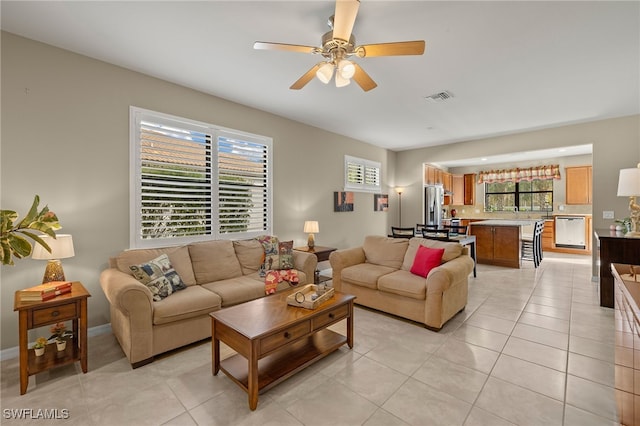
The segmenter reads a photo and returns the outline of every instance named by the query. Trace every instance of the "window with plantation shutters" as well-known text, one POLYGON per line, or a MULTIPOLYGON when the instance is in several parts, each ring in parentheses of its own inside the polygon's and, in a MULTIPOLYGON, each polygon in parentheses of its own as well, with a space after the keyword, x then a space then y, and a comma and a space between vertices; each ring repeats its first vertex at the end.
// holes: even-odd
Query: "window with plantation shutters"
POLYGON ((361 192, 375 192, 377 193, 381 191, 381 165, 380 163, 354 157, 349 156, 345 156, 345 190, 361 192))
POLYGON ((131 247, 158 247, 219 238, 238 239, 271 233, 271 180, 270 175, 271 139, 215 126, 132 107, 131 112, 131 175, 133 179, 131 187, 131 247))

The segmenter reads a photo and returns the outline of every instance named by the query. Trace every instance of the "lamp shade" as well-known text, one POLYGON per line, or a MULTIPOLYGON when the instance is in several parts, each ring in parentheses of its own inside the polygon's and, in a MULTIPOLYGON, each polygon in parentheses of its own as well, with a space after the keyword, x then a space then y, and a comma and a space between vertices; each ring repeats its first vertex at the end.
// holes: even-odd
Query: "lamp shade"
POLYGON ((618 189, 617 196, 640 196, 640 166, 635 168, 621 169, 619 173, 619 178, 618 189))
POLYGON ((302 232, 309 233, 318 233, 319 231, 319 226, 318 221, 305 221, 304 226, 304 231, 302 232))
POLYGON ((325 84, 326 84, 331 80, 333 73, 334 69, 334 65, 333 64, 329 62, 325 62, 324 64, 320 66, 316 72, 316 76, 319 80, 325 84))
POLYGON ((47 260, 69 258, 75 256, 73 244, 72 235, 68 234, 57 234, 55 239, 47 235, 41 236, 41 237, 51 249, 51 254, 45 248, 38 244, 35 244, 33 248, 32 259, 47 260))
POLYGON ((344 78, 338 71, 335 75, 335 83, 336 87, 344 87, 350 84, 350 79, 346 78, 344 78))
POLYGON ((351 61, 344 59, 343 59, 339 61, 338 66, 338 70, 341 76, 346 79, 349 79, 353 77, 355 73, 355 66, 351 61))

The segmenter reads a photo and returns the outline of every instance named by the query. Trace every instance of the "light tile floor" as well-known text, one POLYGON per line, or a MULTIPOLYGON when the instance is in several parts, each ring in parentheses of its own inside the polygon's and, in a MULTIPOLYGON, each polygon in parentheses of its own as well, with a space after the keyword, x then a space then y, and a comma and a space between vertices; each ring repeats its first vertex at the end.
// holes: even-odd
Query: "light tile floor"
MULTIPOLYGON (((246 394, 223 374, 212 376, 210 362, 211 347, 207 341, 157 358, 154 363, 132 371, 111 333, 90 338, 89 373, 82 374, 77 363, 31 377, 27 395, 19 396, 18 359, 3 360, 1 366, 2 424, 111 425, 358 425, 376 426, 413 425, 617 425, 614 392, 614 329, 613 310, 599 307, 598 286, 591 281, 591 257, 548 254, 537 271, 528 262, 519 270, 478 265, 478 278, 470 278, 469 305, 437 334, 416 324, 358 307, 355 312, 355 345, 352 351, 345 347, 260 396, 257 411, 249 411, 246 394), (28 421, 9 419, 7 409, 68 409, 69 419, 28 421)), ((333 328, 344 333, 343 322, 333 328)), ((223 355, 232 352, 223 347, 223 355)))

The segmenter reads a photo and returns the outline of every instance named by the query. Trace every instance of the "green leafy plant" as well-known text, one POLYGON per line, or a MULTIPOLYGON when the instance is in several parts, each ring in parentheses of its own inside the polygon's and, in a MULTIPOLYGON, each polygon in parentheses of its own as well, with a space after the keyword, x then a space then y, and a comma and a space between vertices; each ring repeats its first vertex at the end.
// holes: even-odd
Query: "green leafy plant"
POLYGON ((28 213, 22 220, 18 222, 18 215, 15 211, 9 210, 0 210, 0 243, 1 249, 0 256, 3 265, 14 265, 13 257, 20 259, 29 256, 32 251, 32 246, 28 238, 32 239, 36 243, 44 247, 47 251, 51 252, 50 248, 42 238, 40 238, 41 233, 56 238, 55 231, 61 228, 56 215, 49 210, 47 206, 38 211, 38 207, 40 200, 37 194, 28 213))

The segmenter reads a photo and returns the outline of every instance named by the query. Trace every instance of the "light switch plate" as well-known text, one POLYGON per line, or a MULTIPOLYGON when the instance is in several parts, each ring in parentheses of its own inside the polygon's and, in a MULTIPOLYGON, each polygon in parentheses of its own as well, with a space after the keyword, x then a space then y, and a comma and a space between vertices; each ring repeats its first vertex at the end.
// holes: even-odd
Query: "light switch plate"
POLYGON ((614 219, 615 215, 614 216, 614 211, 603 211, 603 219, 614 219))

